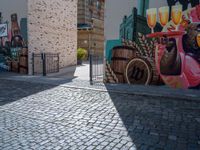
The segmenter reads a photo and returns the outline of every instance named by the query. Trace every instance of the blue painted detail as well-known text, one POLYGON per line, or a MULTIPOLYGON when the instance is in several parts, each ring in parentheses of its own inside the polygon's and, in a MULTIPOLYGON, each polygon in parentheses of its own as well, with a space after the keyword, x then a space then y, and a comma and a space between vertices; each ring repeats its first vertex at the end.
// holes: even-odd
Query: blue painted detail
POLYGON ((5 58, 3 54, 0 54, 0 63, 5 63, 5 58))
POLYGON ((134 41, 136 32, 137 15, 137 9, 135 8, 133 8, 131 15, 127 17, 128 16, 124 16, 123 22, 120 25, 120 37, 118 38, 122 39, 126 39, 129 40, 134 41))
POLYGON ((22 37, 23 37, 24 41, 28 41, 28 31, 27 22, 27 18, 22 18, 20 21, 20 25, 22 37))
POLYGON ((122 45, 122 41, 119 39, 115 39, 117 40, 107 40, 106 45, 106 59, 110 64, 111 60, 112 54, 112 49, 116 46, 121 46, 122 45))
POLYGON ((146 14, 146 9, 150 8, 149 7, 149 0, 138 0, 138 8, 137 6, 138 10, 138 15, 144 16, 145 18, 146 14))
POLYGON ((79 29, 91 29, 93 27, 89 24, 81 23, 82 24, 78 24, 77 27, 79 29))
POLYGON ((143 16, 146 16, 146 11, 149 7, 149 0, 145 0, 145 4, 143 10, 144 8, 144 12, 143 16))
POLYGON ((5 56, 2 54, 0 54, 0 72, 3 72, 7 71, 5 64, 6 63, 5 56))
MULTIPOLYGON (((138 12, 137 8, 133 8, 132 12, 129 17, 125 16, 124 17, 122 23, 120 25, 120 37, 118 38, 133 41, 137 41, 137 34, 138 32, 143 34, 145 35, 149 33, 151 33, 151 31, 147 24, 147 20, 146 17, 139 15, 138 16, 138 12)), ((162 28, 158 22, 156 26, 154 29, 157 33, 158 32, 162 30, 162 28)))
POLYGON ((19 56, 19 52, 21 49, 21 47, 17 47, 15 48, 11 48, 11 58, 15 60, 17 60, 17 59, 19 56))

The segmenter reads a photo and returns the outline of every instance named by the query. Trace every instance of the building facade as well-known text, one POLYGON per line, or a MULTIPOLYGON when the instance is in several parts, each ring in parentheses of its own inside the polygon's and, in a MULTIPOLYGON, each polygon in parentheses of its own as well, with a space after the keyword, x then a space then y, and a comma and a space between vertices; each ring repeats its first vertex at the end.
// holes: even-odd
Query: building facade
MULTIPOLYGON (((198 30, 200 26, 200 4, 199 0, 167 0, 163 1, 153 0, 138 0, 133 9, 129 15, 125 15, 115 30, 120 36, 116 37, 116 40, 112 40, 107 41, 105 75, 105 82, 112 83, 140 84, 145 85, 155 85, 159 86, 165 84, 170 87, 175 88, 181 88, 185 89, 192 88, 200 88, 200 57, 199 52, 200 44, 199 40, 200 30, 198 30), (155 41, 155 36, 159 40, 155 41), (149 8, 153 8, 148 11, 149 8), (163 24, 163 19, 165 20, 163 24)), ((114 19, 122 17, 116 15, 111 17, 114 19)), ((110 25, 114 25, 111 19, 107 19, 110 23, 110 25)), ((113 1, 113 5, 117 2, 113 1)))
POLYGON ((89 51, 89 50, 93 50, 102 54, 103 54, 104 50, 104 8, 105 4, 104 0, 78 0, 78 48, 83 48, 89 51))
POLYGON ((154 8, 154 7, 158 8, 162 6, 166 6, 168 5, 167 0, 108 0, 106 1, 105 2, 105 33, 105 39, 106 41, 111 40, 118 40, 120 36, 119 34, 120 26, 121 23, 125 15, 128 16, 131 14, 132 14, 133 8, 133 7, 137 8, 137 11, 138 15, 142 16, 146 16, 146 9, 150 8, 154 8))
MULTIPOLYGON (((51 0, 28 0, 28 27, 29 49, 29 57, 30 59, 32 53, 48 52, 53 53, 59 53, 60 60, 59 63, 59 67, 62 68, 73 65, 77 64, 77 51, 76 53, 77 45, 77 0, 55 0, 57 1, 51 0)), ((29 59, 29 72, 31 72, 32 68, 32 61, 33 60, 29 59)))
MULTIPOLYGON (((28 45, 28 70, 29 74, 32 74, 33 67, 32 56, 33 53, 59 53, 59 68, 67 67, 72 65, 76 65, 77 61, 77 6, 78 0, 47 0, 49 1, 43 0, 17 0, 14 2, 11 0, 1 0, 0 10, 2 17, 2 23, 8 23, 8 31, 10 34, 6 37, 2 38, 4 44, 0 47, 6 47, 5 43, 11 43, 11 40, 14 35, 11 33, 12 23, 11 19, 11 15, 16 14, 19 26, 20 36, 28 45)), ((12 50, 12 44, 8 49, 12 50)))

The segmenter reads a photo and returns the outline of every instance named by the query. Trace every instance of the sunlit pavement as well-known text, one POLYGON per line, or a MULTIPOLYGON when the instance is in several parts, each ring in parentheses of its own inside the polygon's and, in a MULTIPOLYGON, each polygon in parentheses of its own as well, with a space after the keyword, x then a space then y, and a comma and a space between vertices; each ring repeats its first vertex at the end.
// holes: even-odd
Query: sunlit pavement
POLYGON ((84 61, 82 65, 74 66, 72 66, 65 68, 60 69, 60 72, 58 73, 49 74, 48 77, 52 77, 61 78, 69 79, 74 78, 80 80, 89 80, 89 63, 88 61, 84 61))
POLYGON ((0 79, 0 150, 9 150, 22 149, 26 150, 31 149, 37 150, 50 149, 105 149, 109 150, 114 149, 122 149, 127 150, 131 149, 146 150, 182 150, 186 149, 196 150, 200 150, 200 101, 196 100, 190 100, 172 99, 163 97, 145 96, 95 89, 63 86, 51 84, 0 79))

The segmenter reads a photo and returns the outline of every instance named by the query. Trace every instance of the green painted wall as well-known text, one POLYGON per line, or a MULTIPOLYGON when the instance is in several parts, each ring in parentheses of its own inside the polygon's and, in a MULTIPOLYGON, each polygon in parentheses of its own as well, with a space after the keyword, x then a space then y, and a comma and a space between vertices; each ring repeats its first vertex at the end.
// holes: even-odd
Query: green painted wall
POLYGON ((115 39, 117 40, 108 40, 106 43, 106 59, 110 64, 111 60, 112 54, 112 49, 116 46, 121 46, 122 45, 122 41, 119 39, 115 39))
POLYGON ((22 36, 25 41, 28 41, 28 35, 27 22, 27 18, 23 18, 20 20, 20 24, 21 32, 22 36))
POLYGON ((150 8, 149 7, 149 0, 138 0, 138 15, 144 16, 145 18, 146 14, 146 9, 150 8))
MULTIPOLYGON (((124 20, 123 18, 121 25, 120 23, 120 39, 123 39, 135 41, 137 38, 137 33, 139 32, 145 35, 151 32, 150 28, 148 26, 146 17, 139 15, 137 15, 138 12, 136 8, 133 8, 132 14, 129 15, 131 16, 124 16, 124 20)), ((158 22, 154 30, 157 31, 161 31, 162 28, 158 22)))

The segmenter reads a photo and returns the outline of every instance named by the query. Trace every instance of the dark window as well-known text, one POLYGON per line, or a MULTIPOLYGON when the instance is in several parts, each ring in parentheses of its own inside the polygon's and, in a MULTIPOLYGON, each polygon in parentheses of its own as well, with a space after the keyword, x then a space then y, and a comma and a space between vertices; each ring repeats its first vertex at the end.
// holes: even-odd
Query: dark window
POLYGON ((98 0, 97 0, 96 5, 97 9, 100 10, 101 10, 101 2, 98 0))
POLYGON ((89 0, 89 5, 93 5, 93 0, 89 0))
POLYGON ((91 10, 89 10, 89 16, 91 20, 93 16, 93 11, 91 10))

